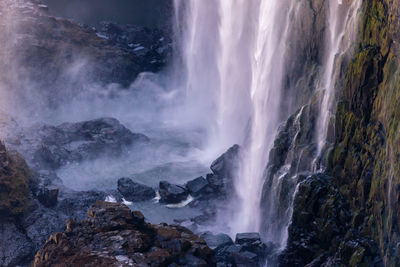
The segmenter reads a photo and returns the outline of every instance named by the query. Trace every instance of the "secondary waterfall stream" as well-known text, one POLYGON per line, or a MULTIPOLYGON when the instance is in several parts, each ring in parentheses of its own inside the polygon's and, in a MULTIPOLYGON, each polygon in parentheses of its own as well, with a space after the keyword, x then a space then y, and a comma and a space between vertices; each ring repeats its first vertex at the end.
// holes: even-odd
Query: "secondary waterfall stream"
MULTIPOLYGON (((271 218, 279 214, 282 183, 293 165, 284 165, 273 178, 271 190, 267 192, 269 216, 262 217, 260 201, 270 155, 279 125, 298 109, 310 101, 297 99, 298 91, 296 83, 305 77, 290 78, 285 67, 291 66, 291 55, 297 52, 292 50, 299 38, 299 33, 294 30, 307 15, 301 13, 306 5, 300 1, 280 0, 216 0, 212 1, 184 0, 175 0, 176 17, 181 60, 180 65, 184 78, 180 77, 187 99, 186 113, 195 114, 195 119, 207 134, 206 149, 216 155, 234 144, 242 145, 242 161, 235 182, 237 196, 227 220, 222 223, 230 233, 254 231, 259 232, 264 224, 264 239, 275 242, 284 246, 287 236, 287 229, 291 215, 290 211, 298 178, 297 174, 290 177, 294 182, 287 194, 288 209, 283 219, 271 218), (293 93, 288 92, 288 84, 295 84, 293 93)), ((316 149, 315 156, 320 156, 328 134, 329 123, 334 106, 335 86, 340 69, 341 56, 351 50, 354 38, 357 33, 357 16, 361 1, 353 1, 329 0, 322 4, 326 11, 326 20, 327 30, 323 34, 325 55, 317 68, 317 76, 314 86, 323 90, 319 112, 316 116, 315 137, 316 149)), ((297 113, 293 128, 297 127, 296 139, 301 127, 302 111, 297 113)), ((304 75, 313 76, 305 71, 304 75)), ((311 163, 308 171, 312 172, 311 163)))

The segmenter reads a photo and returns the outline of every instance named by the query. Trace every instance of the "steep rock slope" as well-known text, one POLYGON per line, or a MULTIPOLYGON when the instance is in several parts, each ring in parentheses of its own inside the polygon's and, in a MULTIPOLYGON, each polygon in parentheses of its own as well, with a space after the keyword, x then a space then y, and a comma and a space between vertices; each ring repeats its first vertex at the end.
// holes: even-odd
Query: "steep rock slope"
POLYGON ((326 266, 336 265, 341 266, 399 266, 399 204, 400 188, 399 149, 400 133, 399 129, 400 115, 398 105, 400 99, 399 68, 399 1, 375 0, 363 1, 359 46, 348 68, 343 87, 338 94, 339 101, 336 114, 335 129, 335 143, 328 159, 327 176, 315 175, 308 178, 300 184, 295 201, 292 223, 289 229, 288 247, 281 257, 281 265, 291 264, 295 265, 326 266))

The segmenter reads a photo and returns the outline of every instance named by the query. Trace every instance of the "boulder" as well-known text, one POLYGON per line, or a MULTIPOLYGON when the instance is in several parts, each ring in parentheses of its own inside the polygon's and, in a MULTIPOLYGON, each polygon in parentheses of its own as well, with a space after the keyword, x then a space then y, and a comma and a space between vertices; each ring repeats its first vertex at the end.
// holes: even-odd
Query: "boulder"
POLYGON ((201 236, 206 242, 209 247, 213 249, 217 249, 215 248, 231 245, 233 245, 233 241, 232 240, 228 235, 224 234, 217 234, 215 235, 210 232, 206 232, 201 235, 201 236))
POLYGON ((213 173, 206 176, 208 182, 210 186, 214 191, 219 193, 225 196, 233 193, 233 186, 234 178, 237 173, 239 168, 240 158, 240 149, 239 145, 235 145, 230 148, 223 154, 211 164, 210 168, 213 173))
POLYGON ((207 181, 204 177, 199 177, 191 181, 187 182, 186 187, 189 192, 192 196, 196 197, 200 195, 205 192, 209 185, 207 181))
POLYGON ((161 198, 160 201, 161 203, 176 204, 186 200, 189 194, 187 190, 183 187, 178 185, 170 184, 169 182, 165 181, 161 181, 159 185, 159 193, 161 198))
POLYGON ((152 188, 139 183, 134 182, 132 179, 128 178, 122 178, 118 180, 118 190, 125 199, 133 202, 144 201, 152 199, 156 196, 156 191, 152 188))
POLYGON ((233 178, 236 173, 238 169, 238 163, 240 150, 240 146, 239 145, 235 145, 230 148, 223 154, 211 164, 210 168, 214 174, 215 174, 221 177, 233 178))
POLYGON ((136 211, 132 212, 126 205, 99 201, 90 210, 88 219, 80 222, 69 220, 65 231, 51 236, 37 253, 32 266, 36 267, 43 266, 56 266, 60 265, 73 266, 191 266, 216 266, 215 255, 203 240, 184 227, 178 226, 169 226, 165 224, 155 225, 146 223, 142 214, 136 211))

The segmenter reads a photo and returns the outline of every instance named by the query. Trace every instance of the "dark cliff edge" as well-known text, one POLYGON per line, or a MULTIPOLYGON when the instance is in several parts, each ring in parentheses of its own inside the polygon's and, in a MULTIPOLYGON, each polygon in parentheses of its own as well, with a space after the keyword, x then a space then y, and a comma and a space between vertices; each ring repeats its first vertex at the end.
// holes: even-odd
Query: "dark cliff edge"
POLYGON ((324 173, 311 176, 305 179, 300 183, 294 204, 293 218, 289 230, 288 246, 279 259, 282 266, 399 266, 400 188, 400 127, 400 110, 398 106, 400 99, 399 50, 399 10, 400 2, 396 0, 367 0, 362 3, 361 27, 357 50, 349 66, 344 79, 344 85, 340 92, 335 121, 335 141, 327 161, 327 169, 324 173))

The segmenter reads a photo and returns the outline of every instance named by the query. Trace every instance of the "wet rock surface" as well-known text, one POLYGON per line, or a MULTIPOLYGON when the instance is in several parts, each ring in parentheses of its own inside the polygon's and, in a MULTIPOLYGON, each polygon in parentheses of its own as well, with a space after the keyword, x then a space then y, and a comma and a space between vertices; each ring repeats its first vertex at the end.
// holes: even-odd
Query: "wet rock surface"
POLYGON ((189 196, 189 192, 182 186, 171 184, 169 182, 165 181, 161 181, 159 185, 159 193, 161 198, 160 201, 162 203, 174 204, 179 203, 185 200, 189 196))
POLYGON ((165 224, 153 225, 146 223, 143 216, 140 212, 133 212, 127 207, 121 204, 102 202, 98 202, 90 209, 88 219, 80 222, 69 220, 65 232, 55 234, 50 237, 36 255, 33 266, 50 266, 60 264, 76 266, 128 266, 132 265, 143 266, 215 266, 215 258, 214 253, 203 240, 185 228, 178 226, 169 226, 165 224))
POLYGON ((118 180, 118 190, 121 195, 127 200, 132 202, 143 201, 153 199, 156 195, 156 191, 152 188, 139 183, 134 182, 132 179, 128 178, 122 178, 118 180))
POLYGON ((125 127, 117 120, 113 118, 102 118, 89 121, 74 123, 65 123, 58 126, 50 126, 46 125, 34 126, 27 129, 23 129, 17 134, 7 139, 8 143, 20 151, 35 170, 55 170, 67 164, 101 157, 102 156, 110 156, 117 157, 121 155, 125 148, 134 145, 144 144, 150 140, 145 135, 133 133, 125 127))

